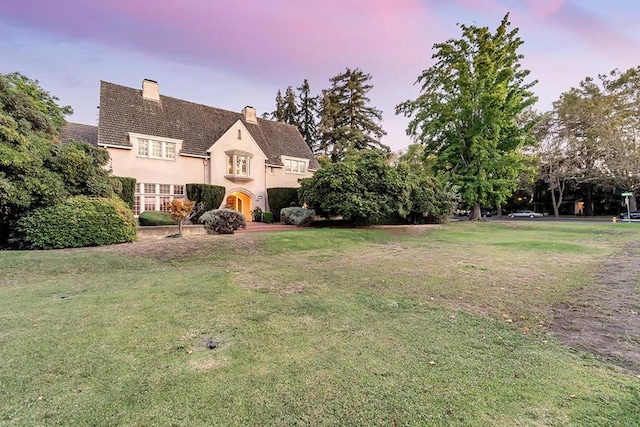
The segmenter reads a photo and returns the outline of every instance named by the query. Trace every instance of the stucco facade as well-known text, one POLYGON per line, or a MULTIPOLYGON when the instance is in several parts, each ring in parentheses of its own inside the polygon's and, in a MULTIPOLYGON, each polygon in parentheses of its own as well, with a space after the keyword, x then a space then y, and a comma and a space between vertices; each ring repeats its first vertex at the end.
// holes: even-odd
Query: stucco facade
POLYGON ((221 206, 228 205, 242 212, 249 220, 254 207, 269 211, 266 189, 276 187, 299 187, 299 178, 310 177, 319 165, 297 129, 291 126, 258 118, 255 109, 246 106, 240 113, 222 110, 161 95, 156 82, 144 80, 142 90, 101 82, 100 115, 97 131, 97 145, 107 149, 111 157, 110 165, 114 175, 133 177, 137 179, 135 213, 151 210, 163 210, 170 198, 186 196, 186 184, 193 183, 213 184, 225 187, 226 194, 221 206))

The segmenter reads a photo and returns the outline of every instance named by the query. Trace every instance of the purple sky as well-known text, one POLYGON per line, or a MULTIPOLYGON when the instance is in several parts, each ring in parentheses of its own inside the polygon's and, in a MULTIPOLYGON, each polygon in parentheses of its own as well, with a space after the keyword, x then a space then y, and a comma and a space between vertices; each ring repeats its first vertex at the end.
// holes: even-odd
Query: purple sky
POLYGON ((461 36, 457 23, 497 27, 505 13, 509 12, 512 25, 520 29, 525 66, 539 82, 533 89, 540 99, 537 109, 546 111, 558 97, 585 77, 640 65, 640 2, 636 0, 226 0, 3 0, 0 4, 0 73, 18 71, 41 82, 42 86, 76 111, 70 121, 96 125, 99 81, 103 80, 138 88, 144 78, 158 80, 162 94, 239 112, 246 105, 253 105, 260 113, 273 110, 276 91, 309 79, 312 91, 318 93, 329 86, 329 78, 349 68, 359 68, 373 76, 372 104, 383 111, 383 128, 389 133, 384 141, 394 149, 406 147, 411 141, 405 134, 407 119, 393 115, 395 105, 420 94, 414 83, 421 71, 431 66, 432 44, 461 36))

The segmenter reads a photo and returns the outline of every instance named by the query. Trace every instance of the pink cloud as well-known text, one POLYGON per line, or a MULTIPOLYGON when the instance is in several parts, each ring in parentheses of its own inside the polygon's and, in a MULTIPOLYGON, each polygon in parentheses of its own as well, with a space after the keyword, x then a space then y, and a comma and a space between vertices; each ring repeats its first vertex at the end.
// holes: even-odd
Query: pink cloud
POLYGON ((363 67, 375 60, 403 62, 414 60, 414 52, 424 46, 423 24, 428 21, 425 11, 426 7, 421 0, 370 0, 314 1, 282 0, 175 1, 122 0, 100 1, 66 0, 63 5, 47 1, 41 1, 30 7, 21 2, 12 0, 0 3, 0 14, 23 24, 60 34, 65 37, 91 40, 134 51, 141 51, 175 59, 206 65, 232 64, 238 72, 286 73, 294 67, 303 67, 309 70, 323 69, 334 73, 345 67, 363 67))
POLYGON ((526 0, 526 3, 530 9, 534 11, 538 17, 545 18, 551 16, 557 12, 563 4, 565 0, 526 0))

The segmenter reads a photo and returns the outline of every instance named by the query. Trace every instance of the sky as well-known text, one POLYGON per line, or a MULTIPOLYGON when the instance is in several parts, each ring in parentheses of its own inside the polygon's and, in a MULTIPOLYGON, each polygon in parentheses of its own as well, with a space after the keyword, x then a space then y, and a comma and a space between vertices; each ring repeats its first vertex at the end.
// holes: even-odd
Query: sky
POLYGON ((421 72, 432 65, 433 44, 462 36, 458 24, 488 26, 493 32, 507 12, 522 41, 523 67, 531 71, 530 80, 539 80, 533 89, 539 99, 536 109, 546 111, 559 96, 586 77, 640 66, 640 1, 634 0, 107 0, 1 0, 0 5, 0 73, 19 72, 39 81, 41 86, 75 110, 69 121, 97 125, 100 80, 138 88, 146 77, 158 82, 161 94, 238 112, 246 105, 254 106, 260 114, 274 110, 276 90, 299 86, 307 78, 315 95, 330 86, 329 79, 348 68, 359 69, 371 75, 370 105, 383 111, 384 143, 399 151, 412 142, 405 132, 409 120, 394 113, 397 104, 420 95, 416 81, 421 72))

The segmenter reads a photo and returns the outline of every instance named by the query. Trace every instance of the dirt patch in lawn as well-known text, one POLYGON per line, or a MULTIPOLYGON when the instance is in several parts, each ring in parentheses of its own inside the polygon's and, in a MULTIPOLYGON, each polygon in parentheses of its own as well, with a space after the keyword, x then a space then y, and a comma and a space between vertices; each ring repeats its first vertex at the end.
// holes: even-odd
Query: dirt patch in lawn
POLYGON ((554 319, 551 329, 556 336, 570 346, 590 353, 636 373, 640 373, 640 301, 638 287, 640 280, 640 242, 633 242, 606 262, 596 277, 598 285, 596 289, 583 289, 572 296, 572 303, 560 305, 554 309, 554 319))

